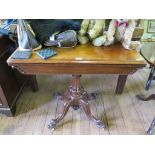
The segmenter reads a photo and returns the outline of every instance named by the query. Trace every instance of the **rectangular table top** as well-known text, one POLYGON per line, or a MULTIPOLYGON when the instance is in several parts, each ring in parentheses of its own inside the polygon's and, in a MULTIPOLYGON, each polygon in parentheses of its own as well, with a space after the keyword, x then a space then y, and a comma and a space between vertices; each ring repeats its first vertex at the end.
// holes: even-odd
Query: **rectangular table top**
POLYGON ((36 53, 34 50, 32 53, 32 55, 30 59, 12 59, 11 57, 7 60, 8 64, 21 64, 19 63, 26 64, 28 63, 37 64, 41 63, 40 64, 44 63, 51 64, 71 64, 69 63, 76 64, 80 64, 84 63, 91 64, 114 64, 139 65, 143 65, 146 63, 145 62, 141 55, 137 51, 133 50, 127 50, 122 47, 122 45, 118 44, 113 45, 108 47, 96 47, 92 45, 88 44, 84 45, 79 45, 73 48, 58 48, 52 47, 56 52, 57 50, 57 55, 46 60, 41 59, 36 53))

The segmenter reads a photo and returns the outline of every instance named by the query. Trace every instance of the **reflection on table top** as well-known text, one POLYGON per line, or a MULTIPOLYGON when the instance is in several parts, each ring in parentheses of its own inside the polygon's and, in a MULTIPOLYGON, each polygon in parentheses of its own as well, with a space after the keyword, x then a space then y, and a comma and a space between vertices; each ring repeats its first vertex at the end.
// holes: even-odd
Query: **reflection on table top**
POLYGON ((127 50, 122 47, 122 45, 118 44, 113 45, 108 47, 96 47, 89 44, 85 45, 79 45, 73 48, 56 48, 52 47, 53 50, 57 51, 57 55, 46 60, 41 59, 36 53, 36 51, 33 51, 30 59, 23 59, 25 60, 19 59, 11 59, 11 57, 9 58, 7 62, 11 64, 16 63, 36 63, 34 64, 43 63, 77 63, 104 64, 145 64, 145 62, 141 55, 137 51, 133 50, 127 50))

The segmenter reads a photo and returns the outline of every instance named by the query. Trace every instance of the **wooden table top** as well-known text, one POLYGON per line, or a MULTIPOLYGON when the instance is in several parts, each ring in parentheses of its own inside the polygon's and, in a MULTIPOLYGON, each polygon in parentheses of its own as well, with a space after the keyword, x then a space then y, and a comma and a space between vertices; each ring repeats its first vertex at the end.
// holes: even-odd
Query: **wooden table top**
POLYGON ((32 55, 30 59, 13 59, 10 57, 7 61, 9 65, 14 64, 21 64, 19 63, 25 64, 29 63, 36 64, 42 63, 53 64, 62 64, 66 63, 79 64, 85 63, 90 64, 120 64, 139 65, 143 65, 146 63, 145 62, 141 55, 137 51, 133 50, 127 50, 123 48, 120 44, 116 44, 108 47, 96 47, 89 44, 85 45, 79 45, 73 48, 51 48, 57 51, 57 55, 46 60, 41 59, 36 53, 34 50, 32 53, 32 55))

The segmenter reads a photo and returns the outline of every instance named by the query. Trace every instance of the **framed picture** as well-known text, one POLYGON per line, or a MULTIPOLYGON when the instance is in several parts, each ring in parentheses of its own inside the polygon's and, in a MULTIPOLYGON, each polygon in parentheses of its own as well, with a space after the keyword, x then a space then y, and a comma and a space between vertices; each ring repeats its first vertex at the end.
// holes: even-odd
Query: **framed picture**
POLYGON ((150 33, 155 33, 155 20, 148 20, 147 32, 150 33))

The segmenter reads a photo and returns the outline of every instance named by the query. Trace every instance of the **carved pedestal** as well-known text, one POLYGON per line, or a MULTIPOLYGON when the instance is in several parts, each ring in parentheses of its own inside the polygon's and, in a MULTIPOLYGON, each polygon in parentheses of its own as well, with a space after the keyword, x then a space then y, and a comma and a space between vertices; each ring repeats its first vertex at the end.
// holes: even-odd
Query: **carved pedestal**
POLYGON ((88 101, 91 99, 92 99, 92 95, 89 95, 80 85, 80 79, 81 75, 72 75, 73 79, 72 80, 71 86, 69 88, 64 94, 63 96, 59 96, 61 101, 63 102, 63 110, 61 114, 55 119, 53 119, 49 122, 48 127, 50 129, 55 129, 57 123, 58 123, 64 118, 68 111, 70 107, 73 107, 76 111, 78 108, 82 108, 83 112, 84 111, 88 118, 90 120, 94 123, 95 123, 96 126, 100 128, 105 128, 105 125, 98 119, 92 115, 89 105, 88 101))

